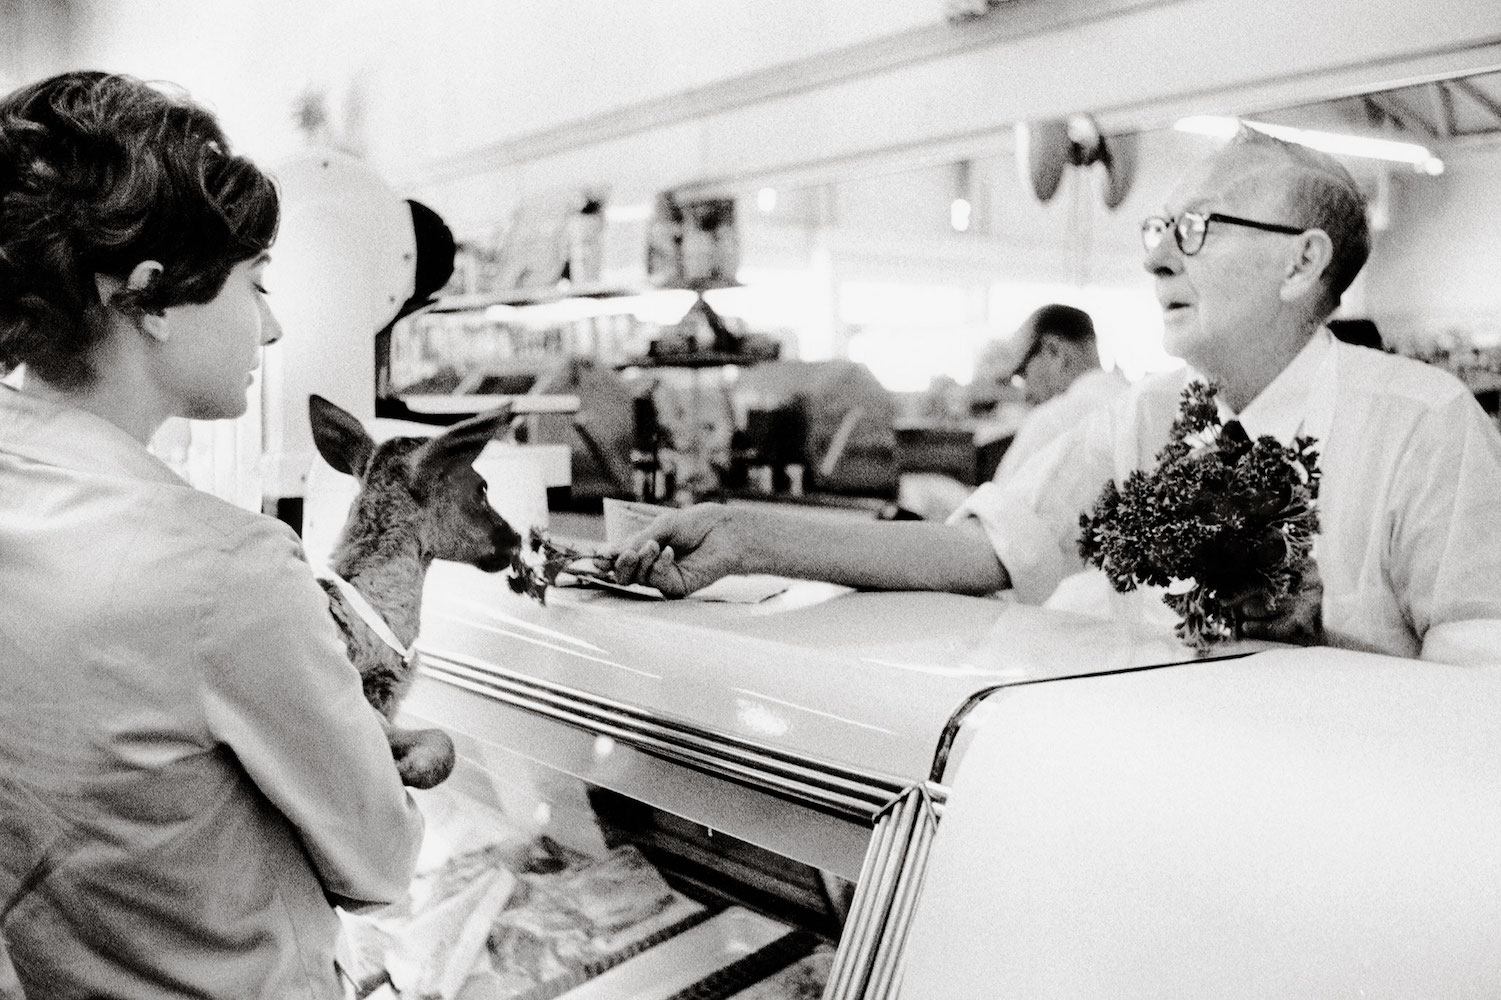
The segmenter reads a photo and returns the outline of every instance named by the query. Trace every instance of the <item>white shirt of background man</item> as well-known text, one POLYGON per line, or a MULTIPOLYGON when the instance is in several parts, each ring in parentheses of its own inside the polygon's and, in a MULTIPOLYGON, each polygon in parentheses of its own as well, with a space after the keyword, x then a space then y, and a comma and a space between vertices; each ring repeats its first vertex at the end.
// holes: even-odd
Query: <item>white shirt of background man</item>
POLYGON ((995 483, 1005 483, 1029 459, 1053 441, 1078 425, 1090 411, 1115 399, 1130 386, 1118 370, 1093 369, 1079 376, 1066 391, 1038 405, 1026 417, 1011 444, 1004 453, 993 478, 995 483))

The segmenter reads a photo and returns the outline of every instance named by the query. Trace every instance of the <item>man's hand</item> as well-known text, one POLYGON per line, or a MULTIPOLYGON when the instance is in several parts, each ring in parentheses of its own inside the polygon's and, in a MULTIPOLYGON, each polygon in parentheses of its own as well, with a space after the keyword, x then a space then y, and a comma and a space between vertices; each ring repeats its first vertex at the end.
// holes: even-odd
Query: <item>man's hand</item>
POLYGON ((694 592, 727 575, 746 572, 746 559, 753 541, 746 530, 723 504, 698 504, 689 508, 665 512, 643 530, 624 542, 612 553, 614 577, 622 584, 642 584, 656 588, 669 597, 681 597, 694 592))
POLYGON ((1269 608, 1265 595, 1257 594, 1248 595, 1233 604, 1242 637, 1270 640, 1308 646, 1324 644, 1321 609, 1323 590, 1316 564, 1304 574, 1300 588, 1273 608, 1269 608))

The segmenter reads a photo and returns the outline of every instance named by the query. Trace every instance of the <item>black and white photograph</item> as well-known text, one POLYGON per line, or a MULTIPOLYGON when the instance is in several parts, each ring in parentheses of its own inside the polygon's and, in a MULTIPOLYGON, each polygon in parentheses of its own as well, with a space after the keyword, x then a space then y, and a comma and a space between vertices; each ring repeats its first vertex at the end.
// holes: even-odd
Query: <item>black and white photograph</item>
POLYGON ((0 1000, 1501 1000, 1501 4, 1484 0, 636 0, 567 4, 538 0, 0 0, 0 1000))

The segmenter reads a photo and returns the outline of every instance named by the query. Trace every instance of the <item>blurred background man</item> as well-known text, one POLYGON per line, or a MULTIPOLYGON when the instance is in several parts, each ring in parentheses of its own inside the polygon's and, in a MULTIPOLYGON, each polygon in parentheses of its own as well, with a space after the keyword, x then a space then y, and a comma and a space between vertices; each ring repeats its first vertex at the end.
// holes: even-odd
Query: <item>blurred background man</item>
POLYGON ((1115 398, 1128 384, 1119 371, 1102 369, 1093 322, 1087 312, 1067 305, 1051 304, 1036 309, 1019 328, 1017 338, 1023 346, 1021 358, 1009 375, 1024 382, 1026 400, 1033 407, 1001 459, 994 478, 997 483, 1005 482, 1026 460, 1074 426, 1092 409, 1115 398))

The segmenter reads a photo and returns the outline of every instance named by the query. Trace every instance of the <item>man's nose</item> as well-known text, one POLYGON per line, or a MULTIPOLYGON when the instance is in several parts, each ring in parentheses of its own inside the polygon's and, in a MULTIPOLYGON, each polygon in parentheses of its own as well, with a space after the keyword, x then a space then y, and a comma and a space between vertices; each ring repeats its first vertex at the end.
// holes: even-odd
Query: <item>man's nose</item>
POLYGON ((1178 248, 1172 235, 1167 232, 1154 248, 1144 251, 1143 264, 1146 271, 1155 276, 1167 276, 1178 273, 1182 267, 1182 255, 1178 248))

